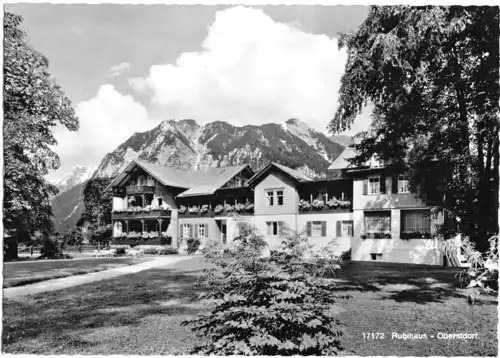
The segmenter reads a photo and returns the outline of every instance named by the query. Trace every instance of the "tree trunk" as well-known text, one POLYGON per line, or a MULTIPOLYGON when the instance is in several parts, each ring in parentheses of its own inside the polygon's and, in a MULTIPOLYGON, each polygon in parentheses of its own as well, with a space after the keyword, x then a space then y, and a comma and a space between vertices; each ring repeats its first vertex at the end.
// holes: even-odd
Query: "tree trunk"
POLYGON ((18 257, 18 241, 17 234, 18 236, 17 232, 15 235, 9 238, 4 238, 4 250, 5 258, 6 260, 17 259, 18 257))

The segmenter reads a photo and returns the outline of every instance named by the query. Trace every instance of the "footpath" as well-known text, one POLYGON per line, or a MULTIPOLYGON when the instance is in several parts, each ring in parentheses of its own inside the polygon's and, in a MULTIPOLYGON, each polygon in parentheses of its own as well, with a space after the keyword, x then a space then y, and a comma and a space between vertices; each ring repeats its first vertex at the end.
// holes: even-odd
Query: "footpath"
POLYGON ((161 266, 169 266, 181 261, 187 260, 192 258, 192 256, 165 256, 155 258, 152 260, 128 266, 120 267, 88 274, 49 280, 37 283, 22 286, 3 289, 3 297, 8 299, 50 291, 60 290, 66 288, 103 280, 124 275, 138 272, 161 266))

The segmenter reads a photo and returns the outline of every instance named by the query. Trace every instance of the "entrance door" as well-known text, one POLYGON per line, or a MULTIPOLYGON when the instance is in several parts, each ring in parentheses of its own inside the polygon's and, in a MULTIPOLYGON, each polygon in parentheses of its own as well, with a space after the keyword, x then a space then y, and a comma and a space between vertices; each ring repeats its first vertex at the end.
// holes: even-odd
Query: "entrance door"
POLYGON ((227 244, 227 225, 224 223, 222 223, 221 226, 221 230, 222 242, 224 245, 227 244))

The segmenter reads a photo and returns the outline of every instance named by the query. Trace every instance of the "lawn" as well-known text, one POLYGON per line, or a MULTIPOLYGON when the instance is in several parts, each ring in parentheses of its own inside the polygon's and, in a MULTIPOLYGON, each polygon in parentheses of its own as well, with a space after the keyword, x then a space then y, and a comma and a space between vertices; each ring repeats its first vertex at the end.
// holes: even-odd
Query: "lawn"
POLYGON ((100 271, 112 268, 126 266, 138 263, 151 258, 143 258, 139 259, 131 258, 88 258, 90 259, 70 260, 45 260, 4 263, 3 270, 3 287, 5 288, 24 285, 48 280, 100 271))
MULTIPOLYGON (((176 264, 173 268, 157 268, 104 281, 4 302, 4 352, 9 353, 38 354, 76 354, 107 355, 112 354, 163 355, 188 354, 197 340, 187 328, 180 325, 181 321, 205 311, 204 304, 197 298, 202 291, 194 285, 204 265, 201 258, 194 258, 176 264)), ((346 353, 363 356, 371 355, 416 356, 474 356, 497 355, 496 329, 497 325, 497 298, 483 298, 473 306, 468 305, 463 291, 455 288, 454 272, 450 270, 435 270, 395 268, 388 269, 351 265, 337 277, 339 293, 352 295, 351 299, 339 301, 339 319, 346 325, 344 341, 346 353), (478 339, 466 341, 429 339, 424 341, 416 341, 391 339, 391 333, 425 333, 429 336, 439 332, 454 333, 478 333, 478 339), (364 339, 363 333, 385 333, 385 339, 372 340, 364 339)))

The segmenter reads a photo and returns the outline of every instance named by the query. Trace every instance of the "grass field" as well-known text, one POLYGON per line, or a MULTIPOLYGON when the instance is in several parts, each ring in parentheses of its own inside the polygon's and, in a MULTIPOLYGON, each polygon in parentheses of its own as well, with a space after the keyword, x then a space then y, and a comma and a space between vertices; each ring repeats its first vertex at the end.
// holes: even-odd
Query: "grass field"
POLYGON ((48 280, 52 279, 77 275, 100 271, 112 268, 135 264, 149 259, 143 258, 139 259, 127 258, 88 258, 90 259, 72 260, 45 260, 4 263, 3 270, 3 287, 5 288, 24 285, 48 280))
MULTIPOLYGON (((198 340, 187 328, 180 325, 183 320, 205 311, 205 305, 197 299, 201 291, 194 285, 204 265, 201 258, 194 258, 176 264, 173 268, 159 268, 72 288, 4 302, 4 352, 9 353, 40 354, 84 354, 88 355, 131 354, 144 355, 187 354, 198 340)), ((462 291, 454 287, 454 271, 395 268, 383 269, 352 264, 337 277, 339 293, 352 295, 351 299, 339 301, 339 318, 344 324, 346 353, 355 355, 434 356, 497 356, 497 299, 489 297, 483 298, 475 305, 469 307, 462 291), (391 333, 425 333, 429 336, 439 332, 456 333, 478 333, 478 339, 466 341, 429 339, 424 341, 415 341, 391 339, 391 333), (385 339, 372 340, 363 338, 363 333, 385 333, 385 339)))

